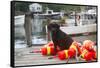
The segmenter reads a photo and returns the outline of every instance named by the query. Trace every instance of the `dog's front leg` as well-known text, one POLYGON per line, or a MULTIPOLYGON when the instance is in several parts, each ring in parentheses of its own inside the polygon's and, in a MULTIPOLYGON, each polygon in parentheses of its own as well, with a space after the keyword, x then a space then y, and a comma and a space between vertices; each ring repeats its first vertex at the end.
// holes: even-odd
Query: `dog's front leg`
POLYGON ((57 54, 57 45, 58 44, 54 43, 54 47, 55 55, 57 54))

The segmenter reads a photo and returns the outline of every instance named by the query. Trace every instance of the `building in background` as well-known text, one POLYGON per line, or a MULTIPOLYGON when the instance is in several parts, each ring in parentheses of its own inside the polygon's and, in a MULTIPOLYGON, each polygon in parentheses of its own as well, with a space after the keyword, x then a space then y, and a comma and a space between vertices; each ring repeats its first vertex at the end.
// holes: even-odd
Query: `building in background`
POLYGON ((42 5, 38 4, 39 3, 34 3, 30 5, 29 4, 29 9, 30 11, 35 13, 40 12, 42 12, 42 5))

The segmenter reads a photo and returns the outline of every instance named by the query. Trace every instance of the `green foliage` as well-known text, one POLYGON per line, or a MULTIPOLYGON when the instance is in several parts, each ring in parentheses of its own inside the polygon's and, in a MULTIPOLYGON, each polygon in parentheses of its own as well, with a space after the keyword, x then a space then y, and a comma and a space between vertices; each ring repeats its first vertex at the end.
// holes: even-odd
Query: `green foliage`
MULTIPOLYGON (((80 12, 83 7, 84 9, 84 6, 78 6, 72 5, 68 5, 54 4, 45 4, 41 3, 43 10, 44 13, 47 8, 48 8, 55 11, 59 12, 59 11, 63 10, 67 12, 74 11, 79 11, 80 12)), ((17 11, 28 12, 29 10, 29 5, 33 3, 21 2, 16 2, 15 5, 15 10, 17 11)))
POLYGON ((25 12, 29 11, 29 3, 26 3, 22 2, 24 3, 20 2, 16 2, 15 5, 15 10, 18 11, 25 12))
POLYGON ((62 19, 61 17, 60 24, 65 24, 65 21, 67 18, 65 15, 62 19))

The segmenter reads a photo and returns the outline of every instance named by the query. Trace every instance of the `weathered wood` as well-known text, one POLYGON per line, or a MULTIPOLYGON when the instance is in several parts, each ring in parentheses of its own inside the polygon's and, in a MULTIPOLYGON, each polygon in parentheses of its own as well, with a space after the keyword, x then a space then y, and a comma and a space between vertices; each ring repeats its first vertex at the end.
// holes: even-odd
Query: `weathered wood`
POLYGON ((32 44, 32 22, 31 21, 32 17, 32 13, 26 13, 25 16, 25 21, 24 25, 25 31, 25 36, 27 43, 27 44, 29 48, 32 44))
MULTIPOLYGON (((43 46, 33 46, 29 48, 21 48, 15 49, 15 53, 17 52, 21 55, 18 55, 16 53, 15 57, 15 66, 21 66, 32 65, 36 65, 49 64, 53 64, 66 63, 67 61, 68 60, 64 60, 62 61, 57 58, 52 59, 48 59, 49 57, 53 57, 51 56, 44 56, 40 54, 42 53, 29 53, 33 50, 38 50, 43 46)), ((70 59, 68 63, 72 63, 81 62, 86 62, 82 60, 76 61, 76 59, 70 59)))

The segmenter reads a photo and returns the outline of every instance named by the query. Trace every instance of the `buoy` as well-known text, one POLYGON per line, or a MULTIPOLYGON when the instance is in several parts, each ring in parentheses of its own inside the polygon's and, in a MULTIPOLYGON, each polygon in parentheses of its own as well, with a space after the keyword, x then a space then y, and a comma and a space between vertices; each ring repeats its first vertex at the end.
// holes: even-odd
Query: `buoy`
MULTIPOLYGON (((54 47, 54 44, 51 40, 49 43, 43 46, 43 47, 47 47, 50 46, 54 47)), ((60 49, 57 45, 57 51, 60 51, 60 49)))
POLYGON ((62 50, 64 51, 59 51, 58 53, 58 57, 60 60, 64 60, 68 58, 68 50, 62 50))
POLYGON ((54 46, 54 43, 52 41, 48 43, 48 46, 54 46))
POLYGON ((81 45, 81 44, 75 41, 75 42, 72 43, 68 50, 59 51, 58 53, 58 57, 60 60, 69 59, 76 56, 76 52, 80 51, 81 54, 81 51, 79 46, 81 45))
POLYGON ((51 41, 45 45, 44 46, 44 47, 53 46, 54 46, 54 43, 51 41))
POLYGON ((42 47, 41 50, 42 55, 53 55, 57 52, 54 51, 54 47, 52 46, 48 46, 46 47, 42 47))
POLYGON ((86 52, 88 53, 84 54, 84 59, 87 61, 91 61, 93 57, 91 56, 94 55, 90 52, 86 52))
POLYGON ((76 42, 73 42, 71 46, 70 46, 68 50, 68 54, 69 58, 71 58, 75 56, 76 55, 76 51, 78 51, 76 42))
POLYGON ((87 61, 92 61, 95 57, 96 59, 96 52, 95 51, 93 52, 94 51, 89 51, 84 47, 81 48, 81 53, 80 57, 86 60, 87 61))
POLYGON ((94 60, 97 59, 97 55, 95 50, 93 50, 89 52, 92 54, 92 57, 94 60))
POLYGON ((57 47, 57 52, 55 52, 54 48, 54 44, 51 40, 50 42, 44 45, 43 46, 40 50, 35 50, 29 53, 42 53, 42 55, 54 55, 59 51, 60 51, 59 47, 57 47))
POLYGON ((75 57, 76 53, 76 50, 74 48, 70 48, 69 50, 68 48, 68 54, 69 58, 75 57))
POLYGON ((83 43, 83 45, 86 49, 90 51, 94 49, 94 42, 90 40, 85 40, 83 43))
POLYGON ((78 52, 78 55, 82 54, 81 53, 81 49, 80 49, 82 45, 81 43, 74 41, 71 46, 70 48, 74 48, 74 50, 78 52))
POLYGON ((43 55, 55 55, 56 53, 54 50, 54 46, 45 46, 47 47, 43 47, 39 50, 34 50, 31 52, 29 53, 41 53, 43 55))

